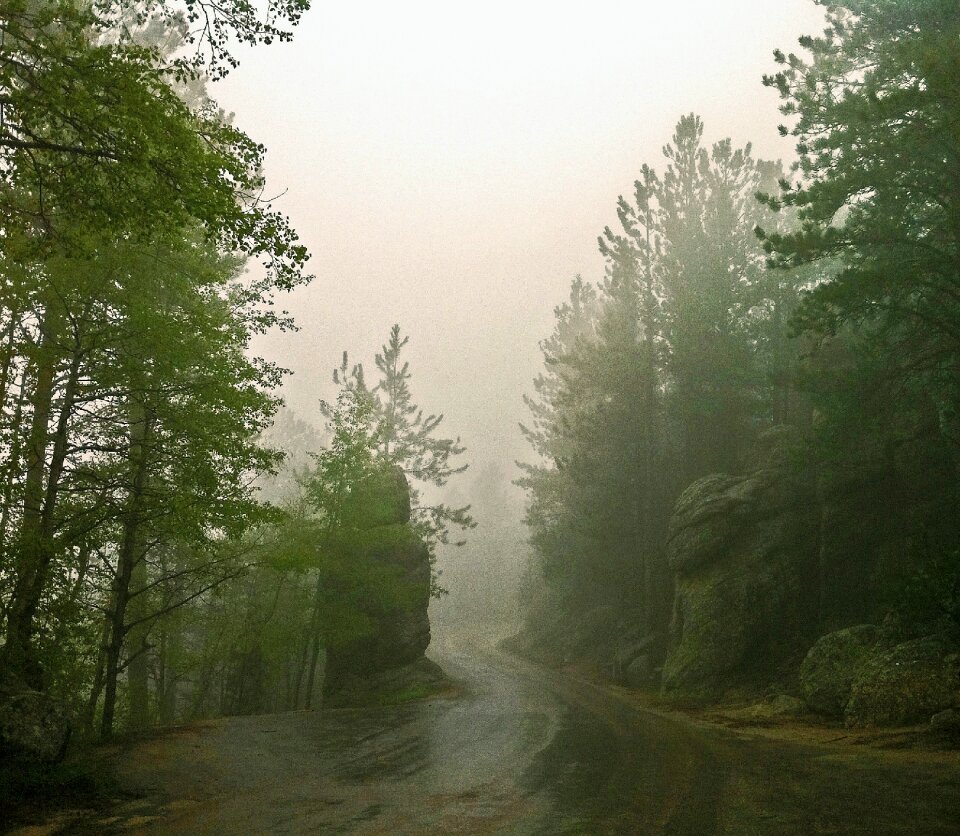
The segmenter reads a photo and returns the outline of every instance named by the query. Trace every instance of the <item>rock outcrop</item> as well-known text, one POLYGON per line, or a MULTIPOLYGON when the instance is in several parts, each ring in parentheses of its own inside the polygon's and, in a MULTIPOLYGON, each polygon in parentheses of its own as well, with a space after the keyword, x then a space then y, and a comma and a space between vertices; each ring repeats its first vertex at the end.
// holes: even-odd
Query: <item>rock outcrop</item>
POLYGON ((372 628, 364 637, 328 650, 324 686, 327 697, 340 695, 343 702, 380 688, 400 689, 443 678, 439 668, 423 656, 430 641, 430 625, 428 615, 431 581, 431 565, 427 546, 410 526, 410 499, 408 483, 399 468, 390 467, 358 487, 347 513, 360 535, 351 537, 351 547, 358 559, 368 560, 393 572, 393 581, 400 592, 401 604, 390 606, 370 601, 362 602, 363 615, 370 620, 372 628))
POLYGON ((663 691, 707 698, 718 697, 727 686, 764 673, 803 647, 816 597, 815 579, 818 555, 816 490, 813 482, 793 458, 798 447, 786 432, 768 435, 760 468, 744 476, 710 475, 692 484, 677 501, 668 539, 669 560, 676 577, 670 648, 662 670, 663 691))

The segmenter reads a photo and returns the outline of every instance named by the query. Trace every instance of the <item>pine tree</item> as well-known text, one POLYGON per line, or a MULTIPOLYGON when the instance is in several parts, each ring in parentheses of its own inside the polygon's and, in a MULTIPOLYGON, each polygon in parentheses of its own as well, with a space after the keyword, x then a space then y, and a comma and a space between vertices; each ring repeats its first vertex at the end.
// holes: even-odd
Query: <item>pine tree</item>
MULTIPOLYGON (((453 507, 444 503, 424 501, 424 492, 443 487, 451 477, 464 472, 469 464, 457 464, 452 460, 466 452, 459 439, 437 437, 437 431, 443 420, 443 414, 426 414, 414 403, 409 384, 411 374, 408 362, 402 359, 402 351, 410 339, 402 334, 397 323, 391 329, 388 340, 374 358, 380 378, 372 388, 368 386, 362 364, 350 365, 346 351, 343 355, 340 367, 334 370, 333 379, 341 388, 369 405, 375 421, 374 442, 379 459, 398 465, 411 480, 411 504, 413 524, 430 549, 431 561, 435 562, 438 546, 462 546, 465 541, 453 537, 476 526, 468 506, 453 507)), ((436 574, 433 580, 434 594, 443 594, 436 574)))
POLYGON ((652 633, 665 628, 671 585, 666 562, 667 525, 675 499, 689 482, 712 471, 736 472, 756 433, 773 422, 774 387, 768 355, 785 330, 783 311, 793 288, 766 282, 763 251, 754 234, 755 222, 772 214, 755 200, 754 193, 774 179, 778 166, 753 159, 749 146, 736 150, 728 139, 705 147, 702 121, 692 114, 681 119, 664 153, 668 163, 663 175, 644 165, 631 199, 618 199, 619 229, 606 228, 598 243, 606 262, 605 277, 596 290, 577 279, 569 303, 557 309, 556 331, 543 345, 546 369, 535 381, 536 398, 526 398, 534 422, 522 431, 543 461, 525 466, 519 484, 529 491, 527 522, 543 570, 571 613, 584 606, 608 604, 640 611, 639 626, 652 633))
POLYGON ((868 323, 896 366, 902 386, 921 385, 936 407, 941 425, 954 444, 960 444, 960 295, 957 290, 957 254, 960 249, 960 197, 954 185, 960 178, 960 108, 956 93, 960 80, 960 6, 948 0, 918 0, 908 3, 852 0, 827 4, 828 27, 822 36, 800 38, 805 55, 774 53, 779 70, 763 80, 778 91, 783 102, 781 109, 791 124, 781 126, 781 134, 794 136, 799 157, 791 179, 782 179, 782 193, 766 198, 772 208, 788 207, 796 212, 800 227, 788 233, 761 228, 774 267, 819 266, 823 274, 817 288, 806 296, 794 324, 800 330, 830 337, 848 324, 868 323))

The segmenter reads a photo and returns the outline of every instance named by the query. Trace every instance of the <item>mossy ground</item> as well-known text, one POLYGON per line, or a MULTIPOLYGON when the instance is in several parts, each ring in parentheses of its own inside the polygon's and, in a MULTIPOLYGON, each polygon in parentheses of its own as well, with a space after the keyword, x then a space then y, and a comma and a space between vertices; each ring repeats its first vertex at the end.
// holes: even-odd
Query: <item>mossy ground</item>
POLYGON ((434 682, 422 683, 414 683, 398 688, 386 688, 376 692, 372 696, 371 703, 383 706, 391 706, 438 697, 451 698, 458 696, 459 691, 455 685, 446 679, 434 682))

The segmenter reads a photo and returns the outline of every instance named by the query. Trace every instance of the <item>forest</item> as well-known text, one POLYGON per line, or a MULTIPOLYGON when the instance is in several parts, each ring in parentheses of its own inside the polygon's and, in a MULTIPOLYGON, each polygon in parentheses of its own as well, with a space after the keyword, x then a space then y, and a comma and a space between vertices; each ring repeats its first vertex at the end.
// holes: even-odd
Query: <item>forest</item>
MULTIPOLYGON (((334 394, 306 416, 283 405, 287 368, 259 354, 258 338, 298 328, 283 299, 311 282, 308 250, 266 186, 264 146, 242 131, 210 92, 251 48, 289 41, 310 0, 267 0, 264 11, 242 0, 3 0, 0 23, 0 794, 22 794, 68 752, 159 726, 225 716, 270 714, 341 705, 406 703, 450 687, 440 668, 423 654, 432 640, 427 604, 447 593, 436 562, 479 532, 465 551, 482 592, 462 605, 468 624, 521 618, 508 650, 556 669, 577 664, 600 678, 683 702, 755 701, 857 727, 928 724, 960 742, 960 24, 954 0, 820 0, 827 27, 791 52, 776 50, 758 92, 778 99, 794 161, 764 160, 691 113, 680 116, 658 159, 639 165, 633 191, 612 204, 618 222, 599 231, 603 276, 577 276, 555 311, 521 429, 529 453, 512 474, 525 497, 523 577, 503 569, 512 538, 484 527, 456 478, 467 469, 466 446, 415 399, 407 335, 395 324, 367 366, 344 353, 333 371, 334 394)), ((474 484, 497 497, 495 468, 474 484)), ((456 595, 444 602, 446 624, 458 621, 456 595)), ((337 358, 316 358, 322 377, 337 358)))
POLYGON ((556 308, 554 332, 542 344, 545 368, 535 381, 524 431, 537 460, 522 466, 534 563, 526 581, 539 602, 529 613, 520 646, 547 660, 592 659, 623 680, 707 700, 749 691, 787 694, 854 723, 909 724, 954 707, 960 603, 958 487, 958 215, 951 171, 958 171, 957 7, 950 3, 825 3, 828 26, 822 36, 800 38, 801 54, 778 52, 763 83, 781 99, 781 134, 795 139, 798 160, 787 169, 725 139, 710 142, 697 115, 682 116, 659 161, 643 166, 633 194, 617 201, 618 225, 598 238, 607 269, 599 283, 574 279, 568 300, 556 308))
POLYGON ((234 127, 207 94, 207 83, 231 69, 233 43, 283 40, 308 3, 274 3, 266 25, 243 4, 16 2, 2 10, 2 286, 2 515, 0 519, 1 664, 5 745, 13 752, 56 758, 69 740, 108 738, 115 732, 205 716, 310 707, 317 696, 325 651, 369 634, 378 615, 441 591, 431 567, 435 548, 473 523, 466 509, 422 501, 413 484, 440 485, 461 470, 462 445, 437 433, 442 416, 426 414, 412 401, 400 327, 395 325, 376 360, 377 380, 367 386, 360 363, 348 368, 344 353, 336 402, 319 404, 312 425, 278 409, 285 369, 251 353, 251 338, 269 329, 295 328, 292 318, 277 307, 278 295, 309 281, 306 250, 290 225, 263 197, 262 147, 234 127), (385 549, 422 561, 415 577, 376 558, 385 549))

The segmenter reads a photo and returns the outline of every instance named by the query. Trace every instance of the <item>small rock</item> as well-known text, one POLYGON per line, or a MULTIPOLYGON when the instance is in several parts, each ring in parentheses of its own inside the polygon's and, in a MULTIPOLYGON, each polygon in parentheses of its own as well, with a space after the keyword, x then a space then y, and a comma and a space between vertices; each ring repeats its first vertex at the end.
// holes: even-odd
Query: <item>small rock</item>
POLYGON ((933 715, 930 720, 929 731, 934 734, 950 737, 955 737, 960 738, 960 709, 954 708, 950 708, 933 715))

